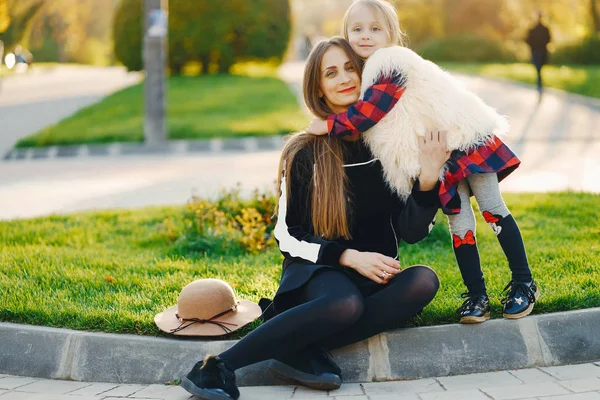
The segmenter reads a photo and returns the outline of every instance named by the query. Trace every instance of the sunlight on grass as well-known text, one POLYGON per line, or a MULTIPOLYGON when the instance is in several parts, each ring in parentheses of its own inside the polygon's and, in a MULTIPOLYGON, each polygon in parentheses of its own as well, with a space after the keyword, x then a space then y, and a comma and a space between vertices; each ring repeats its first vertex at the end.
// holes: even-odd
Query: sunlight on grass
MULTIPOLYGON (((176 303, 181 288, 192 280, 202 278, 220 278, 230 283, 241 298, 257 302, 261 297, 272 298, 278 286, 282 257, 274 246, 257 255, 220 253, 206 255, 178 251, 165 229, 165 221, 170 219, 184 223, 184 209, 180 207, 153 207, 136 210, 108 211, 0 222, 0 321, 109 332, 163 335, 152 323, 155 314, 176 303)), ((566 192, 547 194, 506 194, 505 199, 522 231, 531 267, 542 294, 533 313, 544 313, 600 306, 600 220, 599 195, 566 192)), ((440 212, 437 224, 429 237, 415 245, 401 244, 400 257, 401 265, 426 264, 432 266, 440 275, 441 287, 436 299, 410 325, 432 325, 458 322, 455 310, 461 303, 460 295, 465 289, 455 262, 445 218, 440 212)), ((477 219, 477 232, 483 268, 495 318, 501 317, 500 293, 510 278, 510 272, 495 235, 479 215, 477 219)), ((243 335, 257 325, 256 323, 238 334, 243 335)))
MULTIPOLYGON (((196 77, 173 77, 168 80, 167 127, 170 139, 204 139, 220 137, 280 135, 296 131, 308 123, 308 117, 302 112, 294 95, 283 81, 270 77, 251 77, 235 75, 211 75, 196 77)), ((143 85, 139 84, 122 90, 60 122, 18 142, 17 147, 31 147, 90 143, 129 142, 139 142, 143 140, 143 85)))
MULTIPOLYGON (((567 91, 588 96, 600 98, 600 66, 566 66, 546 65, 542 71, 542 77, 545 86, 567 91)), ((537 75, 534 67, 530 64, 525 63, 505 64, 479 64, 457 63, 443 63, 442 66, 447 69, 453 71, 466 73, 508 79, 535 85, 537 81, 537 75)))

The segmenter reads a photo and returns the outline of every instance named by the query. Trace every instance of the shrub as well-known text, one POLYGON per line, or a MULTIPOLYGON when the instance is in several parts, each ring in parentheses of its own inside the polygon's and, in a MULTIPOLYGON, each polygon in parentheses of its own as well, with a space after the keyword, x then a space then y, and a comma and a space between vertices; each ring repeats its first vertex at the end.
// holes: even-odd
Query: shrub
POLYGON ((196 254, 215 255, 231 255, 236 256, 248 253, 256 254, 266 250, 274 244, 272 233, 274 226, 272 216, 276 200, 272 194, 255 191, 249 200, 240 199, 240 193, 239 188, 229 192, 225 192, 214 202, 199 198, 194 196, 186 206, 183 220, 179 223, 173 218, 166 219, 162 224, 162 236, 175 244, 176 252, 182 255, 196 254))
POLYGON ((596 36, 591 36, 578 43, 573 43, 562 47, 556 50, 552 55, 550 61, 555 64, 572 64, 595 65, 600 64, 600 37, 596 36))
POLYGON ((117 59, 130 71, 139 71, 143 69, 142 50, 142 35, 143 31, 142 10, 142 0, 123 0, 115 14, 113 26, 114 52, 117 59))
POLYGON ((480 36, 469 34, 451 36, 440 39, 433 39, 428 41, 417 49, 417 52, 425 58, 435 62, 445 61, 464 62, 508 62, 515 61, 515 56, 503 47, 501 43, 480 36))

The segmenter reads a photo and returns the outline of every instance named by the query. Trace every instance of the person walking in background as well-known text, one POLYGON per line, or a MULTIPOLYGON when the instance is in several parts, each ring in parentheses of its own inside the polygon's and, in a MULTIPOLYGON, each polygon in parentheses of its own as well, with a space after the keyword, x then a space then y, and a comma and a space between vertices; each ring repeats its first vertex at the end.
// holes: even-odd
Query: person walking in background
POLYGON ((548 62, 548 53, 547 46, 551 39, 549 30, 542 22, 542 12, 538 10, 538 23, 530 29, 525 42, 530 46, 531 52, 532 62, 536 69, 537 73, 537 86, 540 97, 542 93, 542 73, 541 75, 542 67, 548 62))

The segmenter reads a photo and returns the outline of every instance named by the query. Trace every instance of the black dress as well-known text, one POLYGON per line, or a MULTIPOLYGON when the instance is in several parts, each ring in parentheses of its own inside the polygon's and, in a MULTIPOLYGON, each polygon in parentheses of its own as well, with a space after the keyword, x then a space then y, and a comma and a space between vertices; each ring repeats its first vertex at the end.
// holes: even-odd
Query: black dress
POLYGON ((312 149, 307 147, 297 154, 291 167, 290 200, 286 200, 286 178, 282 178, 278 218, 274 233, 284 260, 280 286, 275 296, 274 303, 276 313, 295 305, 294 291, 308 282, 315 272, 324 268, 336 269, 346 273, 365 295, 381 286, 352 269, 339 265, 339 258, 346 249, 377 252, 397 259, 400 239, 413 244, 427 236, 439 205, 438 187, 428 191, 419 191, 418 181, 410 197, 404 202, 390 190, 384 180, 382 166, 361 139, 354 142, 343 142, 345 149, 344 167, 348 178, 348 215, 351 240, 341 238, 329 240, 314 235, 311 219, 310 197, 314 161, 312 149))

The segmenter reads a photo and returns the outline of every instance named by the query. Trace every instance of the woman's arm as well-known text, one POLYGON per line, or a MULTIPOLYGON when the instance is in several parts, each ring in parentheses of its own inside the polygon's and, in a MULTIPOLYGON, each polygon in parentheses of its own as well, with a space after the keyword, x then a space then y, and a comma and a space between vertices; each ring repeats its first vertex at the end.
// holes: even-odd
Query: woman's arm
POLYGON ((328 116, 327 121, 315 119, 307 129, 308 133, 319 134, 323 134, 328 133, 330 137, 341 137, 349 135, 354 136, 366 131, 372 127, 388 114, 398 101, 405 91, 405 80, 399 73, 394 75, 380 78, 375 84, 369 87, 365 93, 364 98, 348 108, 348 110, 342 113, 328 116))
POLYGON ((401 239, 410 244, 416 243, 428 236, 430 229, 429 229, 435 217, 440 204, 438 193, 439 183, 429 190, 421 190, 420 182, 416 181, 411 195, 407 200, 404 206, 396 216, 394 221, 395 229, 401 239))
POLYGON ((298 152, 291 166, 288 166, 289 172, 282 179, 277 221, 274 231, 274 235, 277 241, 282 254, 287 257, 298 257, 316 264, 339 265, 340 256, 347 248, 334 241, 327 240, 313 235, 312 230, 311 203, 310 199, 313 170, 313 162, 310 149, 307 148, 298 152), (287 199, 287 184, 290 185, 290 198, 287 199), (286 180, 290 175, 290 181, 286 180))
POLYGON ((412 192, 405 205, 397 216, 395 222, 396 229, 402 239, 408 243, 415 243, 426 237, 429 233, 429 228, 434 219, 440 204, 439 199, 439 172, 451 154, 447 149, 447 131, 437 131, 425 136, 419 139, 421 173, 413 188, 412 192))

